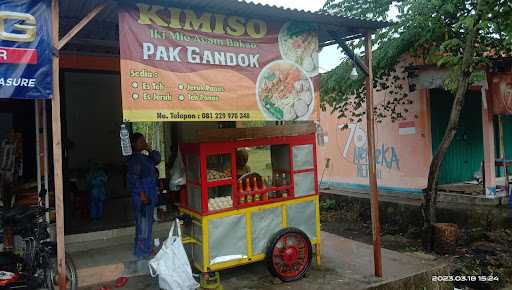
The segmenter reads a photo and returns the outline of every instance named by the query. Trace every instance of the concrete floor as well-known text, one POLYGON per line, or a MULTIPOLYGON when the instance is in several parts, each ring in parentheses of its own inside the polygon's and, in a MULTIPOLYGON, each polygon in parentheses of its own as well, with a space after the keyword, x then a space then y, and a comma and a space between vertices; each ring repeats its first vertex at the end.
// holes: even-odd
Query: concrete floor
MULTIPOLYGON (((449 289, 440 287, 433 288, 429 285, 420 283, 427 283, 431 280, 429 271, 445 270, 445 261, 436 259, 430 256, 418 254, 405 254, 383 249, 383 256, 384 280, 373 277, 373 252, 371 246, 328 233, 322 232, 322 266, 314 265, 305 279, 297 282, 284 284, 270 275, 267 271, 264 263, 258 263, 221 272, 222 283, 225 289, 295 289, 299 290, 324 289, 356 290, 377 287, 406 278, 420 275, 427 276, 426 281, 416 283, 414 289, 449 289)), ((93 250, 80 252, 74 256, 79 268, 88 270, 84 274, 97 279, 116 279, 125 269, 113 262, 114 257, 123 253, 122 246, 109 246, 102 250, 93 250), (102 262, 100 267, 93 267, 94 263, 108 259, 108 265, 102 262)), ((144 289, 148 290, 159 289, 157 280, 139 272, 139 276, 130 278, 129 283, 122 289, 129 290, 144 289)), ((96 290, 99 286, 91 286, 82 288, 84 290, 96 290)), ((138 270, 144 270, 145 265, 137 265, 138 270)), ((397 286, 381 289, 403 289, 397 286)), ((113 283, 104 283, 102 285, 108 285, 113 283)))
POLYGON ((134 220, 131 201, 131 196, 119 197, 106 199, 104 205, 104 213, 101 219, 96 221, 93 221, 89 219, 88 215, 78 214, 73 215, 70 220, 66 220, 66 234, 68 235, 92 232, 102 231, 115 228, 120 228, 133 226, 134 220))

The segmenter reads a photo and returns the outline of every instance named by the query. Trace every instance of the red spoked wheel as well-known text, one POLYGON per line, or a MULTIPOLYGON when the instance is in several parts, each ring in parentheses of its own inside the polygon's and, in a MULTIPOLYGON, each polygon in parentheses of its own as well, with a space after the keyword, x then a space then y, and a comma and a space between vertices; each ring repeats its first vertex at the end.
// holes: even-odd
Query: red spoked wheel
POLYGON ((303 278, 310 268, 312 260, 312 246, 310 240, 304 232, 295 228, 288 228, 277 232, 269 242, 266 255, 267 266, 272 274, 284 282, 289 282, 298 280, 303 278))

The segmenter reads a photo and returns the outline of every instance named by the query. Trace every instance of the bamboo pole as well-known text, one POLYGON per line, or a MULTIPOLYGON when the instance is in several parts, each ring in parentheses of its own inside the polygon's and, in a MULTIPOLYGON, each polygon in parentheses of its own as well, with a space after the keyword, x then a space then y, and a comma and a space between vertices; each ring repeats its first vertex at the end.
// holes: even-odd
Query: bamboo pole
MULTIPOLYGON (((48 177, 48 154, 47 129, 46 106, 46 100, 35 100, 35 113, 36 139, 37 169, 38 189, 38 193, 45 192, 44 200, 40 200, 41 204, 46 208, 50 207, 49 206, 48 177)), ((45 215, 46 217, 46 221, 50 222, 48 211, 45 215)))
MULTIPOLYGON (((48 173, 49 175, 48 158, 49 160, 48 141, 48 124, 47 111, 46 100, 42 100, 42 113, 43 143, 43 148, 44 160, 43 158, 44 164, 44 172, 43 170, 44 178, 44 190, 46 190, 45 200, 44 202, 46 208, 50 208, 50 199, 49 180, 48 173)), ((50 214, 48 211, 46 214, 46 219, 49 224, 50 221, 50 214)))
POLYGON ((375 276, 382 278, 383 274, 381 256, 381 246, 379 208, 379 196, 377 184, 376 165, 375 152, 376 148, 375 139, 374 114, 373 107, 374 107, 373 84, 372 53, 372 36, 371 32, 367 32, 365 39, 366 63, 368 70, 368 77, 366 83, 367 95, 366 106, 367 128, 368 160, 369 180, 371 199, 370 197, 371 207, 371 215, 373 239, 374 263, 374 268, 375 276))
POLYGON ((108 5, 110 4, 110 0, 99 4, 88 13, 85 17, 81 19, 79 23, 72 28, 62 39, 58 41, 57 45, 55 47, 60 50, 61 49, 78 33, 94 18, 108 5))
POLYGON ((38 100, 34 100, 35 118, 35 125, 36 131, 35 135, 36 139, 36 151, 37 181, 37 192, 40 193, 42 188, 42 152, 41 154, 42 148, 41 144, 40 119, 40 115, 41 111, 40 108, 40 104, 38 100))
POLYGON ((66 290, 66 274, 65 255, 64 232, 64 215, 63 192, 62 156, 61 126, 60 97, 59 62, 59 54, 58 50, 59 38, 59 0, 52 0, 51 10, 52 40, 53 55, 52 60, 53 87, 52 106, 52 126, 54 178, 54 186, 56 218, 57 251, 58 271, 58 284, 60 290, 66 290))

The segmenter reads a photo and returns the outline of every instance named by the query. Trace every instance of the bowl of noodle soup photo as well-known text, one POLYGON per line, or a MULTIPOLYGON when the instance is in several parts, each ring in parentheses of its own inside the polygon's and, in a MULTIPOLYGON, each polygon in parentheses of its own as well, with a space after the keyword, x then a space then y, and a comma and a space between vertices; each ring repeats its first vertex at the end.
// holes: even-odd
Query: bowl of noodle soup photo
POLYGON ((279 47, 281 55, 284 59, 297 64, 304 70, 309 77, 313 77, 319 74, 319 54, 318 52, 319 48, 317 28, 315 25, 297 22, 287 22, 281 29, 278 36, 279 47))
POLYGON ((272 120, 286 121, 303 120, 308 120, 314 108, 314 87, 312 82, 301 67, 294 63, 282 60, 278 60, 271 63, 262 70, 258 78, 256 86, 257 93, 256 94, 258 106, 267 119, 272 120))

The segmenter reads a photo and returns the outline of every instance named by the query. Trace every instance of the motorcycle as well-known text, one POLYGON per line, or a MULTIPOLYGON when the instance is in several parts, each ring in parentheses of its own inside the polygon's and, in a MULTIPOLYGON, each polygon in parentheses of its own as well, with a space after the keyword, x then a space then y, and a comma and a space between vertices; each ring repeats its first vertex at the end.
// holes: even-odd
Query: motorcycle
MULTIPOLYGON (((28 289, 30 290, 44 288, 50 290, 58 289, 58 275, 56 243, 50 241, 50 235, 48 231, 48 225, 45 216, 49 209, 39 206, 32 207, 20 206, 12 208, 0 208, 0 221, 4 230, 4 251, 0 253, 0 290, 21 289, 28 289), (11 251, 9 243, 16 245, 11 251), (19 243, 13 242, 16 238, 20 241, 19 243)), ((78 290, 78 283, 76 269, 72 260, 66 254, 66 289, 73 290, 78 290)))

